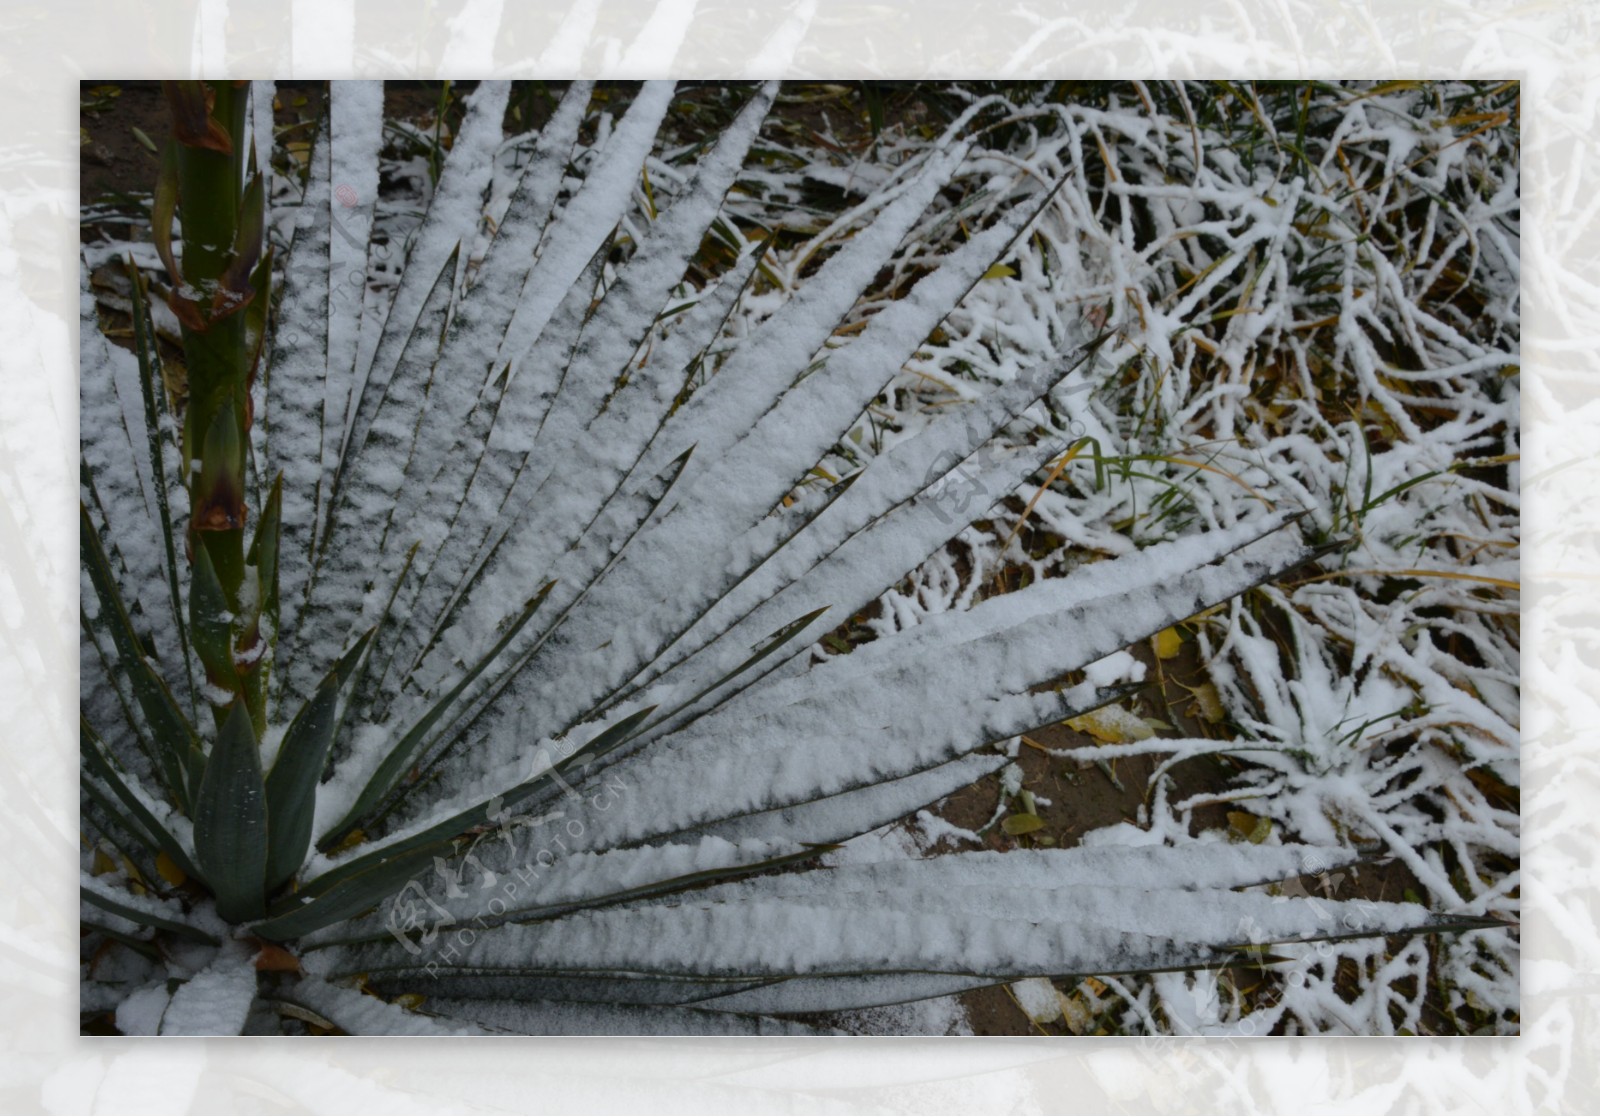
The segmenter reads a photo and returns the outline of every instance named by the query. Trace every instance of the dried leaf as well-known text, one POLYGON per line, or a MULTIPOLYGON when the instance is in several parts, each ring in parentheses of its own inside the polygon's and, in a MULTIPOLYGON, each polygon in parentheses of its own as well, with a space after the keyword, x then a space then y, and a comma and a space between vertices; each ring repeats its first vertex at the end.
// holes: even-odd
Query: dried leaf
POLYGON ((279 972, 298 973, 302 971, 299 959, 287 949, 273 943, 264 943, 254 962, 255 970, 263 972, 279 972))
POLYGON ((1110 706, 1067 720, 1065 724, 1070 728, 1088 735, 1103 743, 1114 744, 1123 744, 1149 739, 1155 735, 1154 731, 1145 721, 1129 711, 1115 706, 1110 706))
POLYGON ((1013 836, 1020 836, 1040 830, 1044 827, 1044 821, 1037 816, 1032 814, 1012 814, 1002 822, 1002 828, 1006 834, 1013 836))
POLYGON ((1225 714, 1218 690, 1213 683, 1205 683, 1193 691, 1193 696, 1200 715, 1205 721, 1215 724, 1224 720, 1225 714))
POLYGON ((157 854, 155 865, 158 874, 169 884, 175 887, 183 885, 188 879, 187 875, 182 868, 177 865, 166 852, 162 851, 157 854))
POLYGON ((1242 839, 1257 845, 1263 844, 1272 833, 1273 827, 1271 818, 1255 816, 1247 812, 1235 811, 1227 814, 1231 829, 1242 839))
POLYGON ((1182 641, 1176 627, 1169 627, 1156 634, 1152 639, 1152 645, 1157 658, 1164 660, 1171 659, 1177 655, 1181 648, 1182 641))

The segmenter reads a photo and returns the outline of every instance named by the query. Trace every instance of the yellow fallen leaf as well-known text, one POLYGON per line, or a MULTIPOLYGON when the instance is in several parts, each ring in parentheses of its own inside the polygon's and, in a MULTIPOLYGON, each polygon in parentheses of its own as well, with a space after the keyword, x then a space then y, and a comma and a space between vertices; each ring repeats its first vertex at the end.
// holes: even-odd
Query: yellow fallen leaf
POLYGON ((1163 660, 1170 659, 1177 655, 1181 647, 1182 642, 1176 627, 1169 627, 1156 634, 1152 639, 1153 648, 1158 658, 1163 660))
POLYGON ((1083 1035, 1092 1021, 1092 1016, 1087 1007, 1075 997, 1071 998, 1057 992, 1060 1002, 1062 1023, 1075 1035, 1083 1035))
POLYGON ((1211 683, 1205 683, 1194 690, 1193 694, 1201 716, 1206 721, 1214 724, 1223 721, 1225 713, 1217 688, 1211 683))
POLYGON ((135 864, 125 856, 118 856, 123 872, 128 876, 130 890, 137 895, 146 895, 150 890, 143 875, 135 864))
POLYGON ((1019 836, 1037 831, 1043 828, 1044 821, 1034 814, 1014 814, 1007 817, 1002 823, 1002 828, 1007 835, 1014 836, 1019 836))
POLYGON ((254 964, 257 971, 266 972, 301 972, 300 960, 288 950, 275 944, 264 943, 256 957, 254 964))
POLYGON ((187 880, 186 873, 164 852, 159 852, 157 856, 155 866, 158 873, 167 883, 175 887, 180 886, 187 880))
POLYGON ((363 831, 358 829, 353 831, 334 847, 330 852, 341 852, 362 844, 367 839, 363 831))
POLYGON ((1108 744, 1122 744, 1149 739, 1155 735, 1154 731, 1145 721, 1129 711, 1116 706, 1109 706, 1068 720, 1064 723, 1070 728, 1108 744))
POLYGON ((1262 844, 1272 833, 1272 822, 1270 818, 1258 817, 1246 812, 1234 811, 1226 814, 1232 830, 1245 840, 1253 844, 1262 844))
POLYGON ((983 275, 983 279, 994 279, 1014 277, 1017 274, 1015 270, 1006 265, 997 263, 991 266, 983 275))

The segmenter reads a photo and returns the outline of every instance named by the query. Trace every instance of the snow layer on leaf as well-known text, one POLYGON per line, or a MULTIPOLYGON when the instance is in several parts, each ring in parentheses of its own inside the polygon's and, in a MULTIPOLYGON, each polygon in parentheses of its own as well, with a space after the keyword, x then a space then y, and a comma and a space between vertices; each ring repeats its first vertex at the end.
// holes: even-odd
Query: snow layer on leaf
MULTIPOLYGON (((342 419, 332 428, 328 420, 343 413, 343 397, 349 393, 349 377, 328 374, 333 323, 351 314, 350 298, 358 309, 365 290, 347 296, 338 285, 349 276, 335 271, 332 216, 331 149, 327 133, 320 132, 309 153, 308 181, 296 216, 293 247, 285 265, 278 322, 267 349, 265 426, 268 476, 283 475, 282 518, 278 564, 280 637, 295 634, 311 576, 313 540, 327 514, 328 483, 342 433, 342 419)), ((288 672, 278 672, 279 686, 288 672)))
POLYGON ((257 975, 250 951, 241 943, 229 942, 219 951, 215 960, 176 990, 161 1020, 161 1035, 221 1036, 241 1034, 257 993, 257 975))
MULTIPOLYGON (((329 207, 329 235, 326 363, 327 381, 323 410, 321 467, 323 492, 329 492, 337 468, 357 370, 365 368, 376 346, 382 319, 366 314, 370 255, 375 251, 386 255, 395 249, 370 244, 379 189, 379 153, 383 140, 383 83, 367 81, 335 81, 329 89, 330 192, 316 201, 329 207)), ((316 534, 319 539, 328 510, 325 502, 320 508, 316 534)))
POLYGON ((422 1013, 417 1013, 348 987, 309 977, 298 982, 282 999, 300 1005, 328 1020, 350 1035, 421 1036, 479 1036, 493 1034, 491 1030, 466 1022, 453 1022, 422 1013))
POLYGON ((512 363, 514 380, 518 363, 543 330, 557 304, 622 216, 674 89, 673 82, 647 81, 610 137, 582 189, 562 213, 541 244, 539 261, 529 274, 495 364, 512 363))
POLYGON ((99 499, 95 511, 104 517, 106 549, 123 568, 118 581, 122 599, 139 626, 149 625, 155 642, 155 654, 177 666, 181 661, 178 626, 183 623, 168 589, 166 544, 161 537, 160 501, 169 494, 159 491, 151 461, 150 436, 136 357, 110 343, 100 330, 85 263, 80 273, 80 340, 82 461, 92 476, 92 493, 99 499))
POLYGON ((648 476, 693 445, 704 462, 713 462, 756 425, 758 420, 791 385, 931 201, 965 156, 964 144, 930 155, 918 174, 866 229, 857 234, 790 300, 749 339, 671 421, 640 464, 640 474, 648 476))
MULTIPOLYGON (((1084 914, 1085 890, 1029 891, 1020 918, 996 914, 997 891, 980 889, 954 896, 960 910, 952 909, 950 891, 918 884, 851 897, 831 890, 802 898, 753 898, 732 906, 702 900, 583 912, 533 926, 507 925, 487 930, 441 966, 471 971, 633 971, 691 976, 838 975, 913 971, 962 974, 1112 973, 1215 962, 1238 943, 1300 937, 1308 931, 1305 907, 1261 894, 1208 890, 1119 891, 1084 914)), ((1420 905, 1327 902, 1320 906, 1329 934, 1374 934, 1423 926, 1431 917, 1420 905)), ((414 972, 418 967, 403 955, 355 947, 332 962, 335 970, 414 972)))
POLYGON ((707 1012, 688 1008, 491 1000, 487 999, 457 1000, 442 998, 429 1002, 429 1009, 454 1020, 466 1020, 495 1031, 524 1035, 690 1036, 809 1036, 829 1033, 792 1021, 723 1011, 707 1012))
MULTIPOLYGON (((503 136, 502 122, 510 90, 509 81, 483 81, 469 98, 468 112, 445 163, 427 213, 408 250, 404 270, 370 362, 358 369, 343 441, 345 451, 360 446, 375 415, 391 372, 411 337, 434 280, 452 252, 463 242, 470 242, 480 223, 483 196, 489 184, 494 152, 503 136)), ((336 471, 333 488, 337 491, 340 482, 336 471)))

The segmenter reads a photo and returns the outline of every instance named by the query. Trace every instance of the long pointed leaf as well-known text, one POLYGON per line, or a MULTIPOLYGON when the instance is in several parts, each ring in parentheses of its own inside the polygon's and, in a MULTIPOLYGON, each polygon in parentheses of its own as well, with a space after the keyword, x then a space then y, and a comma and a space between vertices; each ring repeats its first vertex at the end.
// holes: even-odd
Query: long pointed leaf
POLYGON ((264 912, 264 886, 268 848, 268 819, 263 780, 254 732, 244 702, 235 701, 207 761, 195 807, 195 849, 200 868, 217 901, 218 913, 232 922, 259 918, 264 912))
POLYGON ((462 693, 494 660, 501 650, 512 641, 533 616, 548 595, 554 583, 547 583, 523 608, 501 637, 493 651, 470 670, 457 684, 414 723, 386 755, 345 817, 331 829, 319 844, 325 848, 343 837, 356 827, 367 813, 377 807, 393 789, 413 762, 415 753, 427 739, 430 732, 450 710, 462 693))
POLYGON ((80 892, 81 899, 85 903, 140 925, 172 933, 193 941, 213 946, 218 945, 218 940, 208 933, 165 914, 158 914, 153 904, 136 906, 138 899, 130 895, 120 896, 104 888, 92 877, 85 876, 80 892))
POLYGON ((196 757, 196 737, 165 684, 146 657, 123 604, 98 535, 86 509, 80 506, 80 555, 96 595, 99 618, 109 633, 138 705, 144 714, 155 754, 168 789, 182 804, 190 803, 190 783, 196 757))
POLYGON ((300 867, 311 844, 316 788, 325 768, 329 752, 338 724, 338 708, 342 688, 349 680, 373 635, 369 630, 344 655, 288 726, 277 756, 265 780, 269 845, 265 879, 268 892, 285 883, 300 867))

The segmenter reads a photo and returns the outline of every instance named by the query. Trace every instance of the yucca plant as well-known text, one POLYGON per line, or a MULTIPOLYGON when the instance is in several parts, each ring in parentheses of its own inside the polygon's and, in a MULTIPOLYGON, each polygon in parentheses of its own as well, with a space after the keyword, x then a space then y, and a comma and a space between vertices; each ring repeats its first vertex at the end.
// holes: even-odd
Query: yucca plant
POLYGON ((1264 942, 1468 925, 1408 904, 1290 900, 1238 889, 1352 861, 1356 849, 1237 844, 992 852, 818 867, 818 854, 963 788, 1006 761, 982 747, 1096 707, 1122 692, 1058 683, 1067 674, 1316 556, 1285 514, 1151 546, 826 658, 811 648, 1064 450, 1062 418, 1095 375, 1093 338, 938 418, 825 490, 801 482, 966 293, 1027 231, 1051 187, 1029 182, 841 346, 827 343, 967 160, 988 102, 978 102, 862 205, 866 223, 748 334, 723 336, 771 241, 751 242, 724 208, 778 90, 756 87, 664 210, 620 243, 674 87, 645 83, 580 174, 573 160, 592 86, 573 82, 540 135, 484 251, 475 251, 509 86, 486 81, 474 92, 390 295, 368 298, 383 112, 380 86, 333 82, 278 281, 266 242, 264 163, 248 153, 244 84, 171 83, 174 125, 152 209, 163 291, 132 272, 133 353, 107 342, 85 284, 82 320, 82 810, 86 928, 148 959, 86 987, 85 1007, 114 1008, 122 1031, 273 1031, 292 1021, 351 1032, 745 1032, 806 1030, 795 1016, 913 1000, 1028 976, 1217 966, 1264 942), (182 371, 161 362, 148 301, 159 292, 182 327, 182 371), (734 246, 732 264, 683 295, 714 243, 734 246))

